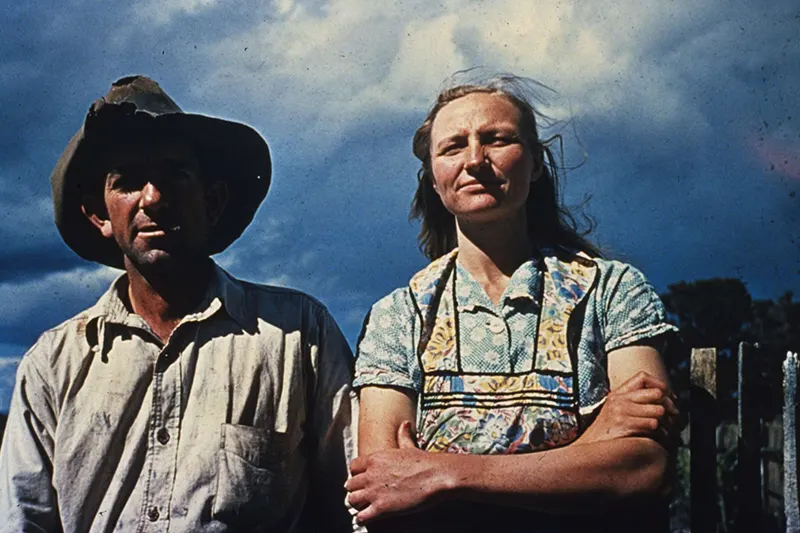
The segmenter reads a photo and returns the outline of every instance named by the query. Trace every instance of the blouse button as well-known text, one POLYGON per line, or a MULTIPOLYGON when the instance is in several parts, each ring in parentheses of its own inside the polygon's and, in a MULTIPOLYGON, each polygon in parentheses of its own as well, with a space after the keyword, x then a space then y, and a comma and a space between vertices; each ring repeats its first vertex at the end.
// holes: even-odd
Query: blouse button
POLYGON ((157 433, 156 437, 159 443, 163 445, 167 444, 170 438, 169 431, 165 428, 160 428, 157 433))
POLYGON ((489 331, 495 334, 499 334, 505 331, 505 325, 501 319, 497 318, 493 318, 488 321, 487 324, 489 331))
POLYGON ((157 507, 153 507, 148 510, 147 517, 149 521, 154 522, 158 520, 160 516, 160 515, 159 511, 157 507))

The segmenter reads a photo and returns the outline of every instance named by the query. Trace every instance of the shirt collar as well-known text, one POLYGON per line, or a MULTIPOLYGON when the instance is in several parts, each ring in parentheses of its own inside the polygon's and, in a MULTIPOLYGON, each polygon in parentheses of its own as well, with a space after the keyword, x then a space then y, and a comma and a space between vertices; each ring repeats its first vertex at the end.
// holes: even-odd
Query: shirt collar
POLYGON ((537 301, 539 296, 540 288, 539 280, 541 273, 539 266, 539 259, 530 259, 518 267, 512 275, 503 296, 503 300, 511 300, 521 298, 537 301))
MULTIPOLYGON (((514 299, 527 299, 537 303, 540 293, 540 281, 541 271, 540 266, 541 258, 533 257, 525 262, 516 269, 512 275, 500 301, 502 305, 514 299)), ((479 307, 494 308, 485 292, 478 282, 473 278, 460 262, 456 261, 456 267, 458 279, 457 293, 458 309, 462 311, 469 311, 479 307)))
MULTIPOLYGON (((206 320, 221 308, 245 330, 249 330, 252 320, 248 319, 245 290, 241 282, 233 277, 220 267, 214 263, 212 277, 204 296, 194 312, 184 317, 182 322, 206 320)), ((128 285, 128 277, 123 272, 111 285, 94 306, 87 311, 89 320, 95 320, 102 317, 105 321, 115 323, 137 327, 142 327, 144 321, 137 315, 129 311, 126 305, 128 285)))

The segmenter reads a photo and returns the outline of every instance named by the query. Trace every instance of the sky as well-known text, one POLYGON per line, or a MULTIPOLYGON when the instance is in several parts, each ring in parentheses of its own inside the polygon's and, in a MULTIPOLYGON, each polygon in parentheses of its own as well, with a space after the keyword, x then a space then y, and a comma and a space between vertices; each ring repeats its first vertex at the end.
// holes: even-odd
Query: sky
POLYGON ((292 1, 144 0, 112 5, 99 0, 30 1, 9 4, 0 14, 0 243, 0 411, 6 410, 17 361, 42 332, 91 305, 120 272, 84 261, 62 243, 53 223, 49 174, 70 137, 80 126, 90 103, 106 93, 112 81, 130 73, 151 75, 185 110, 247 122, 268 139, 274 162, 272 187, 249 229, 216 261, 235 275, 256 282, 284 285, 309 292, 326 304, 353 344, 369 306, 426 264, 416 245, 417 224, 407 220, 418 164, 411 151, 411 139, 444 82, 453 72, 474 67, 529 77, 549 86, 542 109, 560 121, 552 132, 562 133, 569 171, 563 188, 568 206, 590 198, 584 210, 597 222, 592 238, 610 255, 639 267, 660 292, 676 281, 717 277, 741 278, 755 298, 774 298, 789 290, 800 293, 800 9, 796 0, 721 3, 712 0, 562 1, 408 0, 384 3, 371 0, 292 1))

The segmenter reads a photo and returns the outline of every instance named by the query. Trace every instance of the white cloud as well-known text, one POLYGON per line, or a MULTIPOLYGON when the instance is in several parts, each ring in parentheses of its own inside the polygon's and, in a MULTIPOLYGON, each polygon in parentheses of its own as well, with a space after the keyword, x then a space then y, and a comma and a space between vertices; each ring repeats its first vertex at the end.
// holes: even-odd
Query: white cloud
POLYGON ((285 16, 289 14, 294 8, 297 3, 293 0, 274 0, 273 3, 276 13, 280 16, 285 16))
MULTIPOLYGON (((240 117, 244 111, 263 130, 280 137, 287 123, 292 124, 292 139, 300 146, 314 146, 316 155, 322 159, 342 138, 342 133, 364 117, 389 112, 425 113, 443 80, 456 70, 478 65, 523 74, 547 83, 564 95, 553 104, 562 112, 568 108, 581 115, 607 115, 659 129, 704 121, 686 95, 684 83, 676 69, 684 67, 654 56, 652 51, 683 32, 704 33, 695 26, 708 18, 712 2, 629 2, 623 5, 604 1, 581 3, 574 1, 539 3, 535 8, 526 0, 494 3, 470 0, 451 0, 440 3, 413 1, 386 5, 372 0, 330 0, 323 5, 280 0, 253 8, 253 20, 258 21, 250 28, 204 48, 210 63, 206 84, 195 89, 204 102, 223 99, 222 106, 240 117)), ((675 39, 676 55, 687 44, 675 39)))
POLYGON ((51 273, 39 278, 18 282, 13 281, 0 283, 0 313, 6 326, 18 325, 23 326, 27 319, 41 319, 42 313, 60 317, 63 308, 75 307, 77 301, 90 302, 104 292, 112 280, 121 272, 101 265, 91 267, 82 267, 67 271, 51 273), (43 302, 49 303, 43 309, 43 302))
POLYGON ((213 7, 217 4, 217 0, 144 0, 133 5, 134 14, 144 22, 148 22, 160 25, 165 25, 173 21, 175 17, 186 14, 190 15, 195 14, 213 7))
POLYGON ((51 197, 33 197, 25 199, 16 198, 12 201, 4 201, 0 202, 0 209, 4 218, 7 217, 14 220, 18 225, 40 224, 44 218, 45 222, 52 223, 47 219, 52 217, 53 207, 51 197))
POLYGON ((0 357, 0 373, 7 368, 15 368, 17 367, 22 357, 0 357))

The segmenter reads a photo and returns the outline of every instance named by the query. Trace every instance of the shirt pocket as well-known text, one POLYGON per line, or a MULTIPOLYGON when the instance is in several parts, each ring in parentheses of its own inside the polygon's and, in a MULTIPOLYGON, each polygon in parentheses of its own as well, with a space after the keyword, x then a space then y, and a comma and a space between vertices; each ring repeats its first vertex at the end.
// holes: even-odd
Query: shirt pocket
POLYGON ((222 424, 221 441, 218 456, 217 488, 212 509, 212 518, 238 528, 250 528, 267 526, 279 520, 287 510, 289 501, 288 466, 291 451, 288 435, 264 428, 230 424, 222 424))

